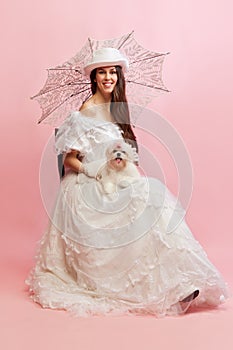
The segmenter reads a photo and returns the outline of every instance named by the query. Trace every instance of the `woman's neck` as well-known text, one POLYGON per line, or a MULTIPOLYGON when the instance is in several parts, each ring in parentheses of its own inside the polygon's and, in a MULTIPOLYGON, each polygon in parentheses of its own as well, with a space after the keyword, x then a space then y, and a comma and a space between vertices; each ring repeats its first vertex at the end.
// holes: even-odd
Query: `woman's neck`
POLYGON ((110 110, 110 106, 112 97, 111 94, 102 95, 104 94, 102 94, 97 90, 95 94, 93 96, 93 102, 96 104, 105 104, 106 107, 109 107, 109 111, 110 110))

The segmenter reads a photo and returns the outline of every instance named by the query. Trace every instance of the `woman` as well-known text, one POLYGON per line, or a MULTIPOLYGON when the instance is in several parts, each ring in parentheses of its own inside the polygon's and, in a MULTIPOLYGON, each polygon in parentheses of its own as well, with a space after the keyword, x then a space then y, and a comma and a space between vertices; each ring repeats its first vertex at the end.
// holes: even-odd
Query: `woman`
POLYGON ((208 259, 203 249, 192 235, 184 220, 171 233, 167 234, 167 227, 173 214, 179 219, 184 213, 181 207, 175 207, 176 200, 164 185, 156 179, 148 179, 141 177, 130 186, 123 188, 118 188, 117 192, 110 194, 103 193, 97 179, 97 175, 99 164, 105 162, 105 150, 113 140, 124 140, 137 148, 136 139, 130 124, 129 111, 125 93, 124 71, 128 69, 128 60, 117 50, 110 47, 94 51, 92 60, 84 68, 86 74, 90 74, 93 95, 84 103, 79 111, 73 111, 60 128, 56 138, 56 148, 58 153, 63 153, 66 174, 62 181, 50 226, 41 241, 36 265, 27 281, 33 300, 45 307, 70 310, 78 315, 114 313, 149 313, 158 316, 183 314, 190 306, 217 306, 227 298, 227 287, 220 274, 208 259))

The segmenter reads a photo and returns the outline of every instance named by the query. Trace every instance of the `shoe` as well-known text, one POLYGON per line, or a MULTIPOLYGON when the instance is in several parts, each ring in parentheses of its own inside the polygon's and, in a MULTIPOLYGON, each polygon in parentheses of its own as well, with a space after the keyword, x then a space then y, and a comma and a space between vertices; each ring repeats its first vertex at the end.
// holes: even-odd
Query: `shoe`
POLYGON ((180 310, 182 314, 186 313, 186 312, 189 308, 191 305, 193 301, 199 294, 199 290, 196 290, 189 295, 183 299, 179 302, 180 310))
POLYGON ((199 294, 199 290, 195 290, 195 291, 180 301, 181 302, 185 302, 183 303, 189 302, 195 299, 199 294))

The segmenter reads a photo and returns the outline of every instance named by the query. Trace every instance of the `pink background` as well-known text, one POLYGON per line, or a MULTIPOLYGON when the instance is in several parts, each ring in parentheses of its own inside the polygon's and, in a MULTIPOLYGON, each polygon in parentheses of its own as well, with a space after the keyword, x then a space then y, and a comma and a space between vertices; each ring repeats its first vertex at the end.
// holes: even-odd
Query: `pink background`
MULTIPOLYGON (((127 348, 141 349, 146 342, 148 349, 172 347, 182 349, 194 346, 200 349, 217 349, 226 341, 225 349, 231 349, 229 325, 233 322, 231 301, 217 311, 188 315, 180 319, 157 320, 152 317, 135 319, 119 318, 80 320, 74 319, 62 312, 42 310, 28 299, 23 282, 33 262, 36 244, 46 227, 47 218, 40 196, 38 177, 42 152, 53 130, 51 126, 35 124, 41 112, 36 102, 28 100, 43 86, 47 76, 46 69, 63 62, 75 54, 84 44, 88 36, 98 39, 118 37, 134 29, 137 40, 146 48, 162 52, 172 52, 165 60, 163 80, 173 93, 161 95, 149 106, 165 117, 177 130, 182 137, 190 154, 194 173, 194 184, 193 195, 187 215, 187 220, 196 237, 205 248, 212 262, 214 262, 232 287, 232 230, 231 223, 232 213, 233 175, 232 157, 233 143, 232 138, 233 116, 232 91, 232 65, 233 59, 232 34, 232 16, 233 6, 231 1, 171 0, 129 1, 118 0, 114 3, 102 0, 96 3, 73 0, 60 1, 54 0, 47 1, 17 0, 1 3, 1 121, 1 237, 0 255, 2 260, 1 269, 1 328, 1 349, 31 349, 36 348, 64 349, 64 345, 75 344, 81 349, 124 348, 125 341, 133 346, 127 348)), ((169 188, 173 190, 173 172, 167 174, 169 188)))

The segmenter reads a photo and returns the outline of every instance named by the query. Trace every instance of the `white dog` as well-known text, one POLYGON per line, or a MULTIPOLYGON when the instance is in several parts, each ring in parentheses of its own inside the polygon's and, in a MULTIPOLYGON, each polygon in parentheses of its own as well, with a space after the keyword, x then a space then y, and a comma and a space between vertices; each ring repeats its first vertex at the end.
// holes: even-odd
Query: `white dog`
POLYGON ((140 178, 140 174, 138 170, 136 165, 138 162, 138 156, 135 148, 128 144, 123 141, 119 141, 113 143, 107 147, 106 154, 107 161, 98 173, 97 179, 101 184, 104 192, 108 194, 116 192, 118 186, 123 188, 128 186, 136 180, 140 178))

